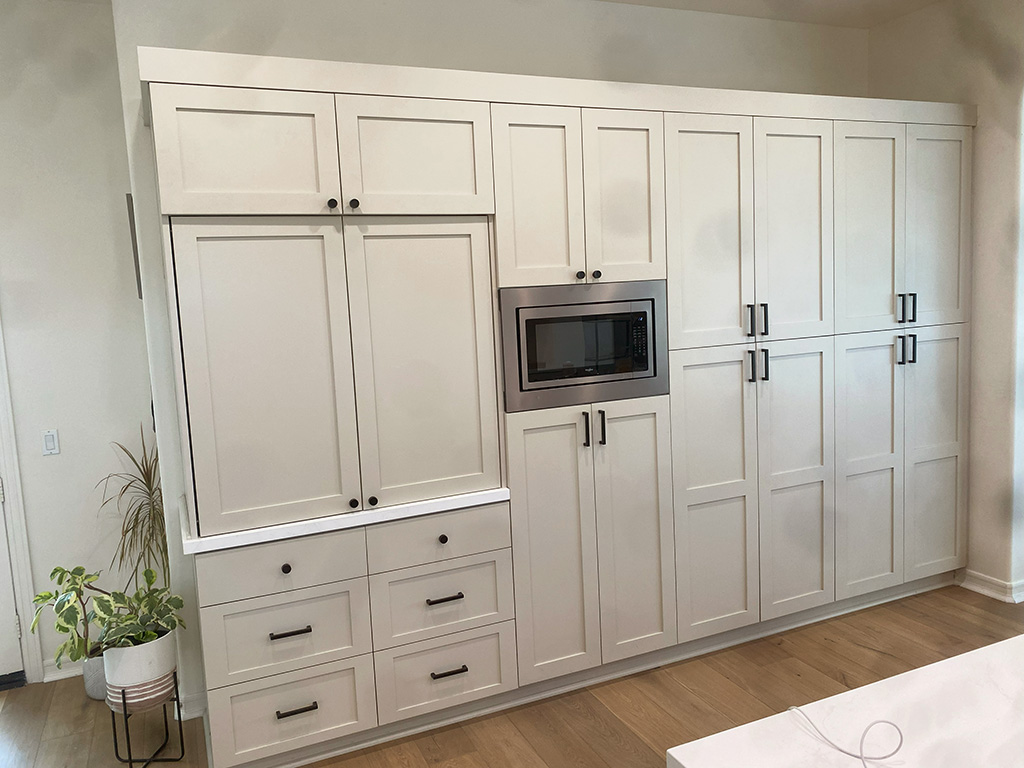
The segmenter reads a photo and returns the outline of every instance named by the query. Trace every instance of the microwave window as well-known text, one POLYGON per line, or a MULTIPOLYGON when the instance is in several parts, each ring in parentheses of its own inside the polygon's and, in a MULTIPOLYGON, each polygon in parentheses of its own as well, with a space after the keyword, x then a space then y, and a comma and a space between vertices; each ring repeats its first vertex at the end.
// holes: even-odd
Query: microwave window
POLYGON ((551 318, 527 319, 525 323, 526 366, 525 375, 529 383, 553 382, 566 379, 585 379, 589 377, 631 373, 648 370, 645 313, 625 313, 551 318))

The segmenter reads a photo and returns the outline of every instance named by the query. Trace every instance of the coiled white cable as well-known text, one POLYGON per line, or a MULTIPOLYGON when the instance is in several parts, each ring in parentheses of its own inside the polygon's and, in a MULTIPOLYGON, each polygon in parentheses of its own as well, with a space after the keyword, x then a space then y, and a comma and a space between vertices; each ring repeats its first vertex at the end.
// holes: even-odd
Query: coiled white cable
POLYGON ((800 715, 817 735, 823 741, 837 751, 852 758, 860 760, 863 768, 869 768, 868 762, 878 762, 894 757, 902 748, 904 741, 904 737, 900 728, 893 722, 886 720, 878 720, 871 723, 864 730, 860 738, 859 751, 855 753, 842 748, 826 736, 817 726, 805 712, 795 705, 788 709, 800 715), (869 733, 874 727, 880 725, 887 725, 895 729, 899 737, 899 741, 895 748, 887 754, 875 756, 865 754, 865 742, 869 733))

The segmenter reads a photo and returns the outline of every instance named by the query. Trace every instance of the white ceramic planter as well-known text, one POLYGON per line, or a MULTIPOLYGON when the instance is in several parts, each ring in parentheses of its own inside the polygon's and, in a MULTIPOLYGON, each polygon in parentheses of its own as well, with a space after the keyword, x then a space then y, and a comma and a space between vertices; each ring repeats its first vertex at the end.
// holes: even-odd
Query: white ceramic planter
POLYGON ((159 705, 174 695, 174 673, 176 669, 176 630, 154 641, 138 646, 108 649, 103 655, 106 684, 106 700, 111 709, 117 712, 122 712, 122 690, 127 701, 129 713, 139 712, 159 705))
POLYGON ((86 695, 91 699, 101 701, 105 699, 106 695, 106 689, 104 663, 102 655, 85 659, 83 663, 83 678, 86 695))

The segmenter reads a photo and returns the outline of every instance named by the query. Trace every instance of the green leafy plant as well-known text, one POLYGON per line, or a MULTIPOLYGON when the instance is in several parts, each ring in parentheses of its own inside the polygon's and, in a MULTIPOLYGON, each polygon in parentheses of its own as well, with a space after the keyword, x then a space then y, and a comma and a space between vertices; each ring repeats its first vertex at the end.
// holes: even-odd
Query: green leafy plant
POLYGON ((87 657, 100 655, 102 648, 98 642, 90 643, 90 625, 102 625, 94 608, 96 600, 109 594, 94 585, 100 573, 87 573, 85 567, 79 566, 70 570, 60 567, 54 568, 49 578, 56 583, 57 589, 36 594, 33 601, 37 606, 30 630, 35 633, 42 611, 48 607, 52 608, 56 617, 55 628, 58 633, 69 636, 58 648, 55 655, 56 666, 60 668, 65 655, 72 661, 78 661, 87 657))
POLYGON ((93 597, 93 611, 102 628, 98 641, 101 648, 129 647, 143 644, 157 639, 179 626, 185 628, 185 623, 178 612, 183 609, 184 601, 180 596, 171 594, 168 587, 156 587, 157 575, 152 569, 145 569, 143 573, 144 584, 131 594, 115 591, 93 597))

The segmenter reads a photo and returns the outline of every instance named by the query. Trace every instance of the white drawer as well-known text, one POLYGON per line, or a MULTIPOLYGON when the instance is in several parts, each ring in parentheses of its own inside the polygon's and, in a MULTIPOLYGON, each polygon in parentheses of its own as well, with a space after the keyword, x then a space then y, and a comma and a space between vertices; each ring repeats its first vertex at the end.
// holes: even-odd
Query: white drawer
POLYGON ((464 556, 511 546, 510 518, 508 502, 442 513, 438 513, 374 526, 367 528, 367 552, 370 573, 376 573, 464 556))
POLYGON ((385 724, 518 688, 514 620, 374 653, 376 674, 379 722, 385 724))
POLYGON ((367 575, 364 528, 359 528, 197 555, 195 561, 200 606, 204 606, 271 594, 349 579, 367 575))
POLYGON ((208 695, 208 708, 214 765, 225 768, 347 735, 377 726, 372 656, 364 655, 298 672, 286 673, 269 679, 244 683, 210 691, 208 695))
POLYGON ((371 641, 368 584, 366 576, 338 583, 318 586, 288 593, 201 608, 202 639, 208 689, 215 688, 371 652, 371 641))
POLYGON ((443 562, 377 574, 370 577, 374 649, 378 650, 506 620, 514 617, 514 600, 510 549, 502 549, 443 562))

